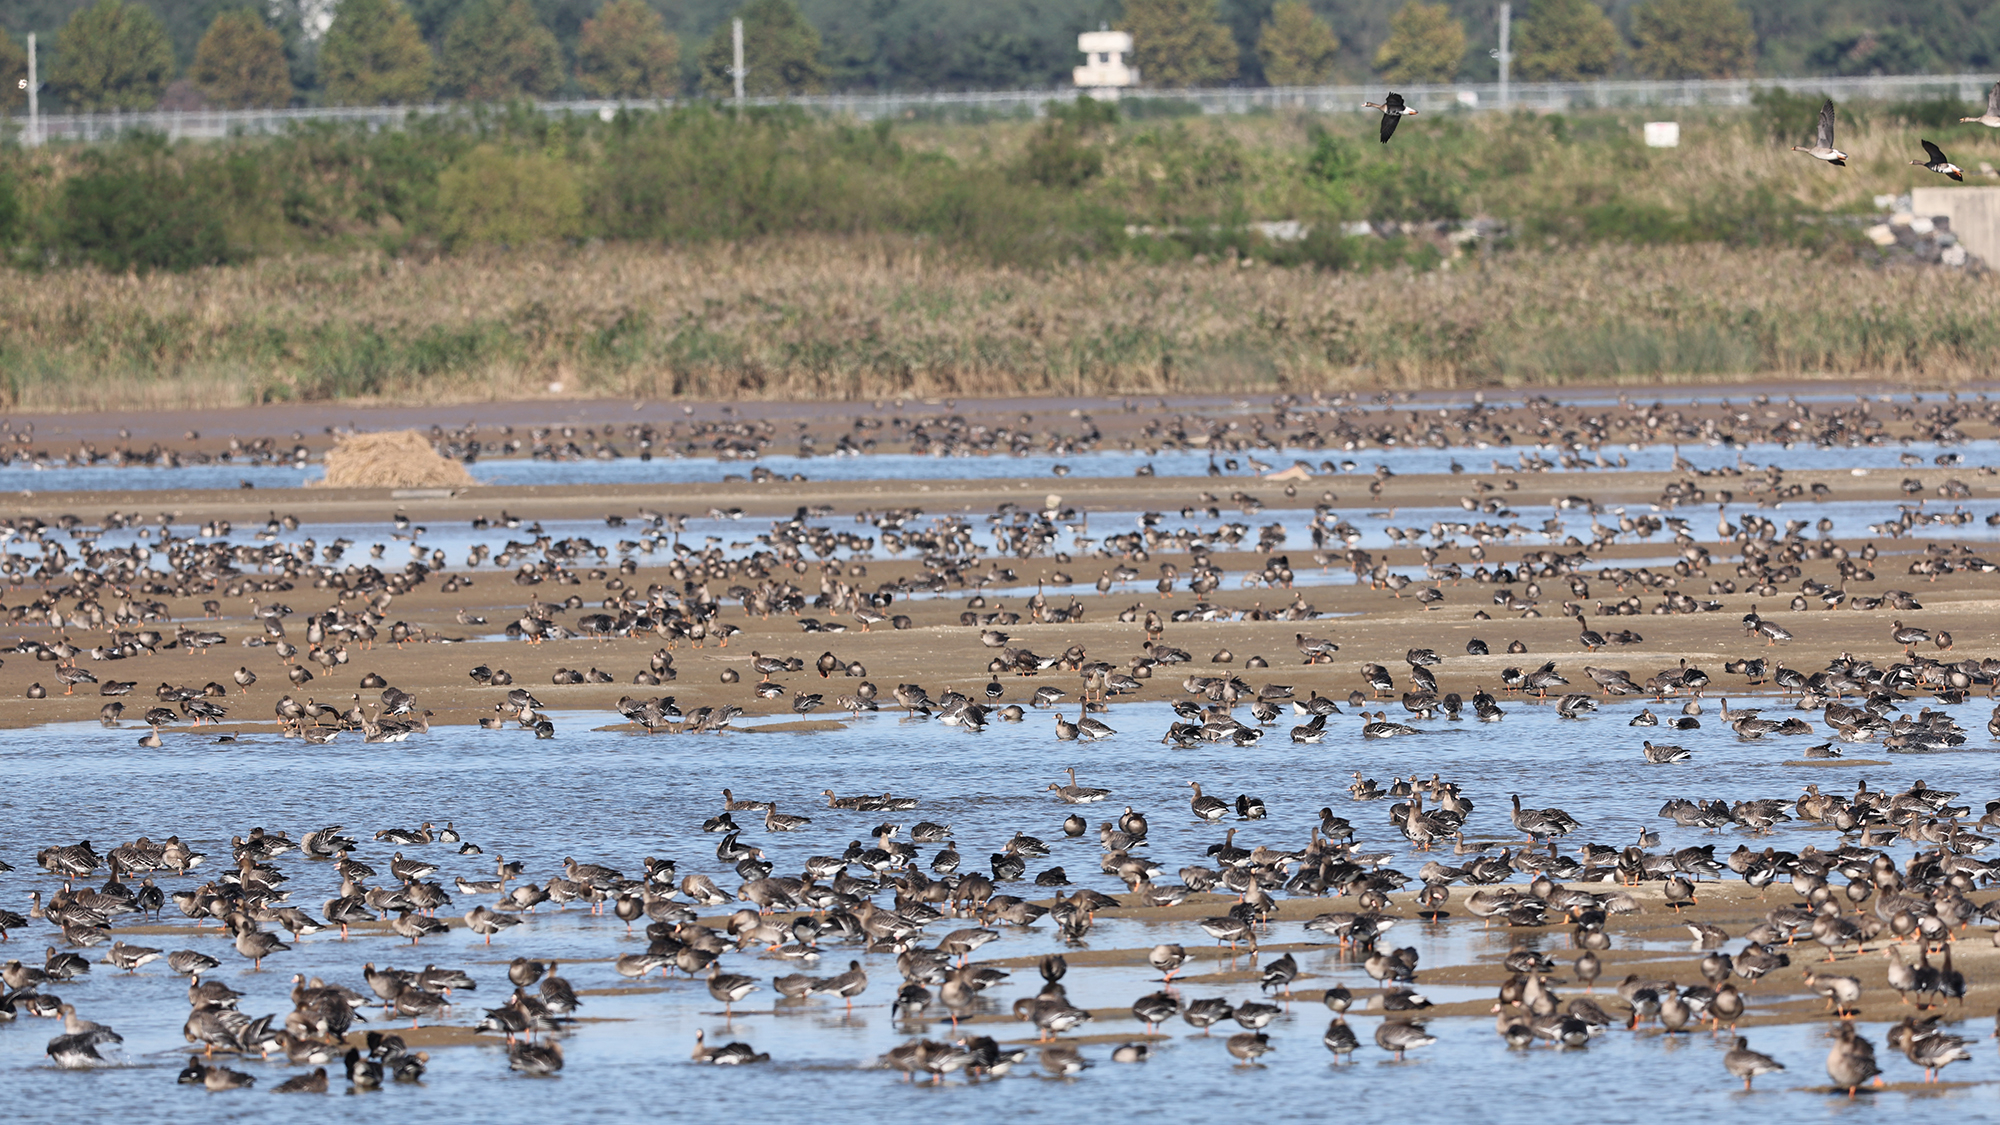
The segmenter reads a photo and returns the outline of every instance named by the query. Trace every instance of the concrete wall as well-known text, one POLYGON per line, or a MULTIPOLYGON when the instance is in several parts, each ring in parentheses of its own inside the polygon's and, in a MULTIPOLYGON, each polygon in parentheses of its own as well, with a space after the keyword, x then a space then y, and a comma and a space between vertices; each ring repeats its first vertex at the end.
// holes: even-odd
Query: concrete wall
POLYGON ((1949 229, 1967 250, 1991 267, 2000 267, 2000 187, 1953 187, 1916 188, 1912 192, 1912 211, 1917 216, 1949 218, 1949 229))

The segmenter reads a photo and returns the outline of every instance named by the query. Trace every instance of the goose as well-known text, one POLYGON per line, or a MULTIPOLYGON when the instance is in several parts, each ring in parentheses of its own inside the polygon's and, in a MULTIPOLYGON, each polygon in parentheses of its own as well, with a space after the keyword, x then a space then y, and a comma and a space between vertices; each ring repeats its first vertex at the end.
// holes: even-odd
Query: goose
POLYGON ((1043 1047, 1041 1051, 1041 1061, 1044 1069, 1058 1077, 1071 1077, 1094 1065, 1090 1060, 1086 1059, 1076 1047, 1065 1043, 1055 1043, 1043 1047))
POLYGON ((523 920, 517 916, 500 912, 481 904, 464 914, 464 920, 469 931, 482 937, 484 945, 491 946, 491 937, 511 927, 522 924, 523 920))
POLYGON ((775 803, 766 807, 764 823, 768 832, 788 832, 797 830, 811 823, 811 818, 802 816, 781 814, 776 811, 775 803))
POLYGON ((1180 1013, 1180 1000, 1164 991, 1147 995, 1134 1002, 1131 1008, 1134 1016, 1146 1024, 1145 1034, 1149 1036, 1155 1034, 1157 1025, 1180 1013))
POLYGON ((1654 764, 1663 764, 1689 761, 1692 757, 1692 752, 1683 747, 1675 745, 1656 745, 1648 741, 1642 743, 1646 762, 1654 764))
POLYGON ((1836 1088, 1845 1088, 1851 1100, 1860 1086, 1874 1078, 1879 1086, 1881 1072, 1876 1062, 1872 1044, 1858 1032, 1852 1024, 1843 1022, 1837 1029, 1835 1042, 1826 1059, 1826 1070, 1836 1088))
POLYGON ((1900 1039, 1907 1058, 1912 1064, 1924 1068, 1926 1083, 1939 1081, 1943 1068, 1952 1062, 1971 1059, 1967 1041, 1959 1036, 1941 1032, 1936 1029, 1933 1017, 1920 1023, 1913 1018, 1907 1018, 1896 1028, 1891 1029, 1888 1039, 1892 1047, 1900 1039))
POLYGON ((1210 998, 1190 1001, 1181 1006, 1181 1015, 1185 1023, 1202 1030, 1205 1036, 1212 1025, 1230 1018, 1233 1014, 1233 1007, 1225 998, 1210 998))
POLYGON ((1270 1041, 1268 1034, 1261 1032, 1244 1032, 1233 1035, 1224 1044, 1230 1054, 1240 1060, 1239 1065, 1247 1066, 1258 1065, 1257 1060, 1263 1055, 1276 1049, 1270 1041))
POLYGON ((1891 640, 1904 647, 1906 655, 1910 654, 1915 646, 1931 640, 1931 634, 1926 630, 1914 627, 1906 627, 1901 620, 1894 620, 1892 627, 1891 640))
POLYGON ((1189 786, 1194 791, 1190 803, 1191 810, 1198 818, 1211 822, 1221 821, 1231 810, 1228 803, 1219 798, 1203 794, 1199 782, 1189 781, 1189 786))
POLYGON ((1989 127, 2000 128, 2000 82, 1996 82, 1989 92, 1984 115, 1976 117, 1962 117, 1958 120, 1962 123, 1978 123, 1989 127))
POLYGON ((167 959, 170 969, 177 974, 194 977, 220 967, 220 961, 194 950, 178 950, 168 954, 167 959))
POLYGON ((273 1088, 274 1093, 326 1093, 328 1089, 327 1073, 325 1067, 319 1067, 310 1072, 290 1078, 273 1088))
POLYGON ((562 1050, 558 1043, 552 1042, 537 1044, 522 1040, 511 1044, 508 1050, 509 1068, 533 1076, 549 1076, 561 1070, 564 1064, 562 1050))
POLYGON ((1791 151, 1803 152, 1812 157, 1836 166, 1845 166, 1848 154, 1834 147, 1834 135, 1836 116, 1835 104, 1828 98, 1822 105, 1818 117, 1815 143, 1811 146, 1792 146, 1791 151))
POLYGON ((733 1013, 736 1002, 757 991, 760 986, 752 977, 743 977, 737 973, 725 973, 719 965, 709 965, 708 970, 708 994, 722 1002, 722 1012, 726 1018, 733 1013))
POLYGON ((243 928, 236 933, 233 944, 239 954, 253 961, 253 970, 261 969, 261 961, 265 956, 292 948, 272 934, 250 928, 246 919, 243 928))
POLYGON ((1068 721, 1059 711, 1054 717, 1058 741, 1074 741, 1078 739, 1080 731, 1079 725, 1068 721))
POLYGON ((1365 721, 1362 727, 1362 734, 1365 739, 1384 739, 1421 733, 1416 728, 1388 721, 1386 712, 1377 711, 1371 720, 1366 712, 1362 712, 1365 721))
POLYGON ((1402 1019, 1386 1019, 1376 1028, 1375 1037, 1378 1046, 1393 1053, 1396 1060, 1400 1062, 1407 1051, 1435 1044, 1437 1039, 1428 1033, 1420 1022, 1402 1019))
POLYGON ((1117 732, 1104 723, 1085 714, 1081 714, 1076 726, 1079 736, 1090 741, 1095 741, 1115 735, 1117 732))
POLYGON ((1148 954, 1148 962, 1154 968, 1163 973, 1163 981, 1171 981, 1172 977, 1188 961, 1188 956, 1184 948, 1178 944, 1163 943, 1155 946, 1148 954))
POLYGON ((1402 95, 1395 92, 1391 92, 1386 95, 1384 103, 1363 102, 1363 108, 1376 109, 1382 112, 1379 134, 1381 143, 1388 143, 1396 129, 1401 117, 1418 115, 1419 111, 1408 107, 1402 95))
POLYGON ((1062 802, 1070 804, 1082 804, 1100 802, 1104 800, 1111 794, 1107 789, 1079 786, 1076 782, 1076 772, 1073 767, 1066 770, 1069 780, 1069 785, 1059 785, 1051 782, 1047 789, 1056 793, 1062 802))
POLYGON ((1944 158, 1944 151, 1927 140, 1919 140, 1924 148, 1924 156, 1928 156, 1928 160, 1909 160, 1917 166, 1959 182, 1966 182, 1966 175, 1961 167, 1944 158))
POLYGON ((827 994, 841 996, 846 1002, 847 1010, 851 1012, 854 998, 862 994, 868 986, 868 978, 859 961, 851 961, 848 971, 837 975, 814 987, 811 991, 811 995, 827 994))
POLYGON ((122 940, 114 941, 106 953, 105 962, 128 972, 134 972, 142 966, 160 958, 163 952, 159 949, 126 944, 122 940))
POLYGON ((1336 1063, 1344 1061, 1351 1062, 1353 1054, 1359 1047, 1358 1041, 1352 1029, 1346 1022, 1343 1016, 1336 1014, 1332 1018, 1322 1037, 1322 1043, 1334 1056, 1336 1063))
POLYGON ((64 1004, 60 1009, 65 1022, 65 1033, 50 1039, 44 1051, 56 1066, 67 1069, 80 1069, 104 1065, 110 1062, 98 1050, 100 1046, 123 1043, 122 1037, 110 1028, 76 1018, 73 1006, 64 1004))
POLYGON ((743 1065, 768 1062, 771 1057, 766 1053, 759 1053, 747 1044, 735 1042, 712 1048, 706 1045, 704 1032, 698 1029, 696 1033, 696 1044, 691 1056, 694 1062, 715 1065, 743 1065))

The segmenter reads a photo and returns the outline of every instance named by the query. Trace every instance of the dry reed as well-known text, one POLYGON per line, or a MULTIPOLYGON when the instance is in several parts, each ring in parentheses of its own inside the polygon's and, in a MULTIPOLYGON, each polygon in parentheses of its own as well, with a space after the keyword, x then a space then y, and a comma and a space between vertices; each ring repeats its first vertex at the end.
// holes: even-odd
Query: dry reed
POLYGON ((222 405, 328 398, 431 403, 547 396, 551 382, 578 396, 863 399, 897 395, 1423 387, 1734 376, 1886 376, 1940 384, 1986 373, 2000 350, 2000 290, 1990 278, 1945 269, 1887 269, 1784 249, 1742 250, 1712 244, 1472 254, 1433 272, 1338 273, 1221 261, 1152 264, 1111 258, 1035 272, 981 264, 913 239, 816 237, 678 248, 619 245, 410 261, 371 256, 278 258, 178 275, 109 276, 90 270, 58 271, 0 289, 0 387, 14 408, 45 410, 222 405))
POLYGON ((325 453, 325 475, 321 484, 326 487, 396 488, 466 487, 476 483, 463 464, 438 454, 427 437, 415 430, 338 434, 335 445, 325 453))

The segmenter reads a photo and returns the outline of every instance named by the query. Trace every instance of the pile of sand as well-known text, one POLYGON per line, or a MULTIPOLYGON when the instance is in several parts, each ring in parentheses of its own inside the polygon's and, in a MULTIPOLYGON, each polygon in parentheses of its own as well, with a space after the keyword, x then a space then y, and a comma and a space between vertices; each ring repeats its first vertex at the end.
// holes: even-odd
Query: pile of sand
POLYGON ((469 486, 476 483, 463 464, 436 453, 428 437, 415 430, 389 432, 338 434, 335 446, 326 453, 324 487, 431 488, 469 486))

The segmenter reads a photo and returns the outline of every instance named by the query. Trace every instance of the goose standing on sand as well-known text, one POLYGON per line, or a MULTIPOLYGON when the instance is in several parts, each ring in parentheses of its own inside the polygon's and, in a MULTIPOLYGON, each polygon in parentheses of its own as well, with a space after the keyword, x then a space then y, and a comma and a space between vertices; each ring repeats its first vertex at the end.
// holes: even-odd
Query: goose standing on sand
POLYGON ((1420 112, 1408 107, 1402 95, 1395 92, 1389 92, 1383 103, 1364 102, 1363 108, 1378 109, 1383 115, 1380 124, 1380 141, 1385 144, 1389 142, 1402 116, 1415 116, 1420 112))
POLYGON ((1958 120, 1962 123, 1978 123, 1991 128, 2000 128, 2000 82, 1996 82, 1989 90, 1985 113, 1977 117, 1962 117, 1958 120))
POLYGON ((1815 143, 1811 146, 1792 146, 1791 151, 1803 152, 1812 157, 1836 166, 1845 166, 1848 154, 1834 147, 1834 134, 1836 115, 1835 105, 1831 99, 1826 99, 1819 113, 1815 143))
POLYGON ((1910 161, 1911 164, 1945 176, 1958 182, 1963 182, 1962 169, 1949 161, 1939 147, 1929 140, 1919 140, 1928 157, 1923 161, 1910 161))

